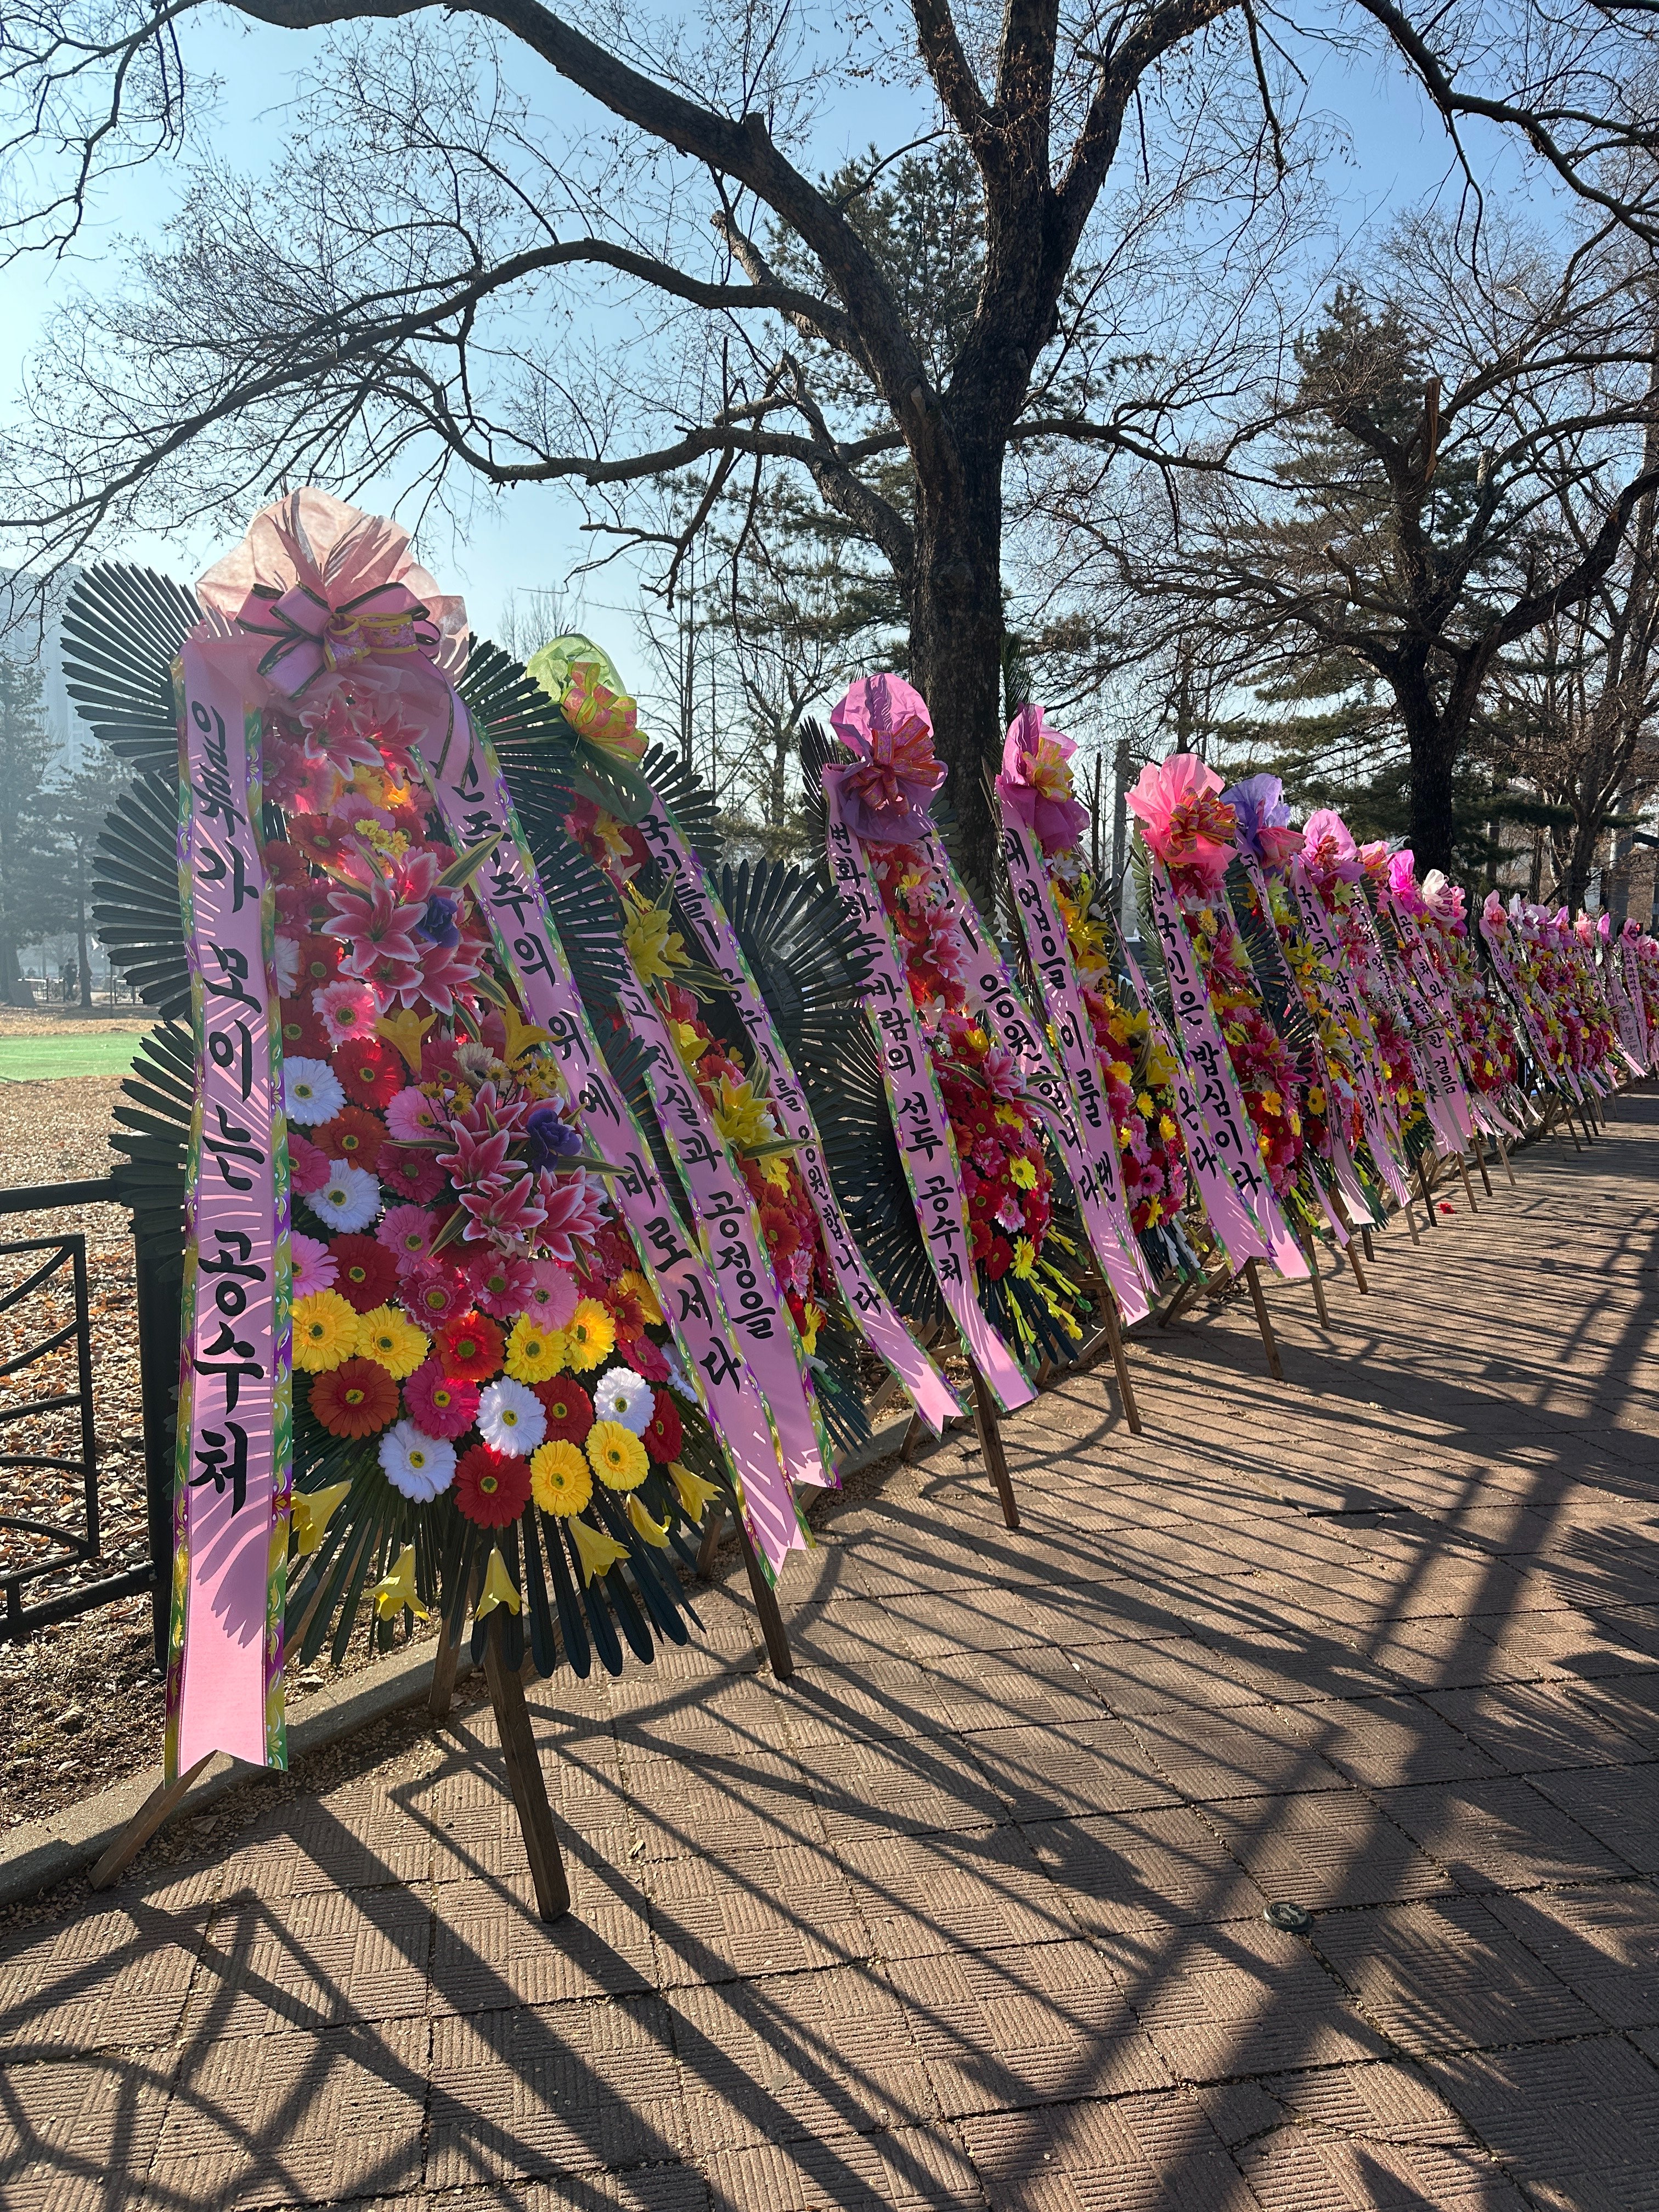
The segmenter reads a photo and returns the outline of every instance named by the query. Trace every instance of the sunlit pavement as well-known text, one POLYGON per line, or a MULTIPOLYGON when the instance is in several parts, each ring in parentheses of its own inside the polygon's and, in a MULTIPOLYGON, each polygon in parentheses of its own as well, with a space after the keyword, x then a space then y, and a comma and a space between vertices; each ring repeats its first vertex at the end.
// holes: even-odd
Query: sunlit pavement
POLYGON ((616 1682, 542 1684, 532 1701, 576 1900, 566 1923, 538 1923, 486 1704, 368 1777, 270 1811, 218 1858, 137 1877, 0 1948, 0 2201, 9 2211, 337 2203, 641 2212, 960 2206, 1087 2212, 1123 2208, 1659 2205, 1659 1389, 1650 1346, 1659 1303, 1659 1097, 1638 1096, 1587 1152, 1553 1139, 1411 1247, 1401 1227, 1379 1241, 1369 1297, 1333 1274, 1328 1335, 1304 1285, 1270 1291, 1288 1382, 1269 1382, 1247 1304, 1153 1333, 1131 1352, 1146 1434, 1129 1437, 1102 1372, 1049 1394, 1006 1430, 1025 1525, 1004 1531, 975 1448, 954 1443, 840 1512, 780 1589, 799 1671, 773 1682, 738 1579, 702 1599, 702 1644, 616 1682), (1284 1933, 1262 1917, 1273 1900, 1305 1907, 1310 1931, 1284 1933))

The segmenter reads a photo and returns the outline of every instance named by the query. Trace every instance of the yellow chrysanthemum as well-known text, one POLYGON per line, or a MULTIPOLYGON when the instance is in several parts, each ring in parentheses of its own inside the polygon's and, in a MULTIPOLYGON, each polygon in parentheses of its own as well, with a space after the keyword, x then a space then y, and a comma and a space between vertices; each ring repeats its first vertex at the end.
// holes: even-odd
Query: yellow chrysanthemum
POLYGON ((1038 1179, 1037 1168, 1030 1159, 1021 1157, 1013 1160, 1009 1169, 1010 1179, 1016 1188, 1028 1190, 1036 1188, 1038 1179))
POLYGON ((422 1364, 430 1351, 430 1339, 397 1308, 383 1304, 360 1316, 356 1349, 358 1354, 380 1364, 396 1380, 404 1380, 422 1364))
POLYGON ((297 1298, 293 1304, 293 1364, 311 1374, 331 1371, 356 1352, 359 1317, 348 1301, 335 1291, 325 1290, 297 1298))
POLYGON ((719 1099, 714 1109, 714 1119, 720 1135, 728 1142, 744 1148, 755 1148, 776 1140, 778 1133, 773 1116, 763 1100, 755 1095, 751 1083, 733 1084, 729 1078, 720 1078, 719 1099))
POLYGON ((1017 1128, 1024 1127, 1024 1117, 1018 1109, 1007 1105, 999 1105, 994 1111, 994 1120, 999 1126, 1017 1128))
POLYGON ((567 1350, 563 1332, 550 1328, 527 1315, 521 1315, 515 1322, 508 1337, 505 1358, 507 1375, 530 1385, 550 1378, 562 1371, 567 1350))
POLYGON ((579 1514, 592 1494, 592 1476, 581 1449, 568 1440, 557 1439, 543 1443, 531 1456, 532 1497, 540 1510, 562 1518, 579 1514))
POLYGON ((671 929, 668 908, 652 907, 629 913, 623 927, 624 947, 639 981, 648 987, 654 981, 672 980, 675 970, 690 965, 682 936, 671 929))
POLYGON ((629 1430, 617 1421, 595 1422, 586 1440, 586 1455, 595 1474, 609 1487, 619 1491, 631 1491, 647 1477, 650 1462, 643 1443, 629 1430))
POLYGON ((615 1345, 615 1325, 610 1314, 597 1300, 587 1298, 580 1300, 564 1331, 566 1360, 574 1372, 585 1372, 595 1367, 610 1355, 615 1345))

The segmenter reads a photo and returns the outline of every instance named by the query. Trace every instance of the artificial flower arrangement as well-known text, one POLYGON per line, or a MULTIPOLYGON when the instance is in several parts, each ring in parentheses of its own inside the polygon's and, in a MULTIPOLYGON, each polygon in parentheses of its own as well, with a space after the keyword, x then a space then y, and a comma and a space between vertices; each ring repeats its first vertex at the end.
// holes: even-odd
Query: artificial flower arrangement
MULTIPOLYGON (((1576 994, 1586 1027, 1589 1051, 1601 1082, 1615 1089, 1621 1078, 1624 1051, 1605 973, 1597 958, 1602 945, 1598 926, 1608 922, 1606 914, 1595 918, 1582 911, 1565 934, 1565 949, 1576 975, 1576 994)), ((1565 923, 1565 908, 1560 919, 1565 923)))
POLYGON ((1304 834, 1293 826, 1279 778, 1260 773, 1231 787, 1222 797, 1235 811, 1237 858, 1229 869, 1228 885, 1260 978, 1270 975, 1277 957, 1294 987, 1297 1003, 1312 1030, 1304 1045, 1308 1062, 1302 1095, 1305 1156, 1328 1200, 1346 1200, 1375 1224, 1382 1219, 1381 1185, 1387 1178, 1388 1161, 1374 1159, 1367 1115, 1368 1037, 1364 1016, 1330 959, 1328 933, 1311 927, 1293 888, 1290 870, 1303 854, 1304 834))
MULTIPOLYGON (((1287 1272, 1306 1273, 1306 1261, 1288 1260, 1283 1240, 1327 1226, 1306 1161, 1305 1078, 1271 1018, 1230 902, 1226 878, 1237 851, 1237 814, 1221 799, 1222 779, 1194 755, 1176 754, 1145 769, 1127 802, 1139 823, 1139 878, 1143 901, 1178 1018, 1183 1011, 1173 970, 1185 960, 1180 933, 1190 947, 1212 1022, 1223 1043, 1245 1119, 1237 1138, 1241 1150, 1254 1151, 1267 1197, 1255 1200, 1276 1264, 1287 1272)), ((1194 1066, 1194 1088, 1220 1104, 1222 1086, 1194 1066)), ((1189 1008, 1182 1026, 1197 1040, 1206 1017, 1189 1008)), ((1212 1228, 1229 1242, 1218 1220, 1212 1193, 1203 1193, 1212 1228)), ((1249 1169, 1232 1168, 1235 1181, 1249 1169)))
POLYGON ((1069 1206, 1065 1227, 1030 1054, 1013 1041, 1041 1036, 1009 982, 1006 966, 956 874, 932 813, 946 771, 933 750, 931 718, 921 696, 896 675, 854 683, 830 715, 839 749, 820 763, 830 881, 857 919, 872 957, 866 1008, 880 1049, 890 1114, 936 1285, 975 1363, 1007 1411, 1030 1395, 1005 1340, 1012 1337, 1025 1355, 1065 1359, 1082 1334, 1072 1267, 1079 1246, 1069 1206))
POLYGON ((1528 949, 1530 969, 1559 1030, 1561 1047, 1560 1070, 1576 1097, 1605 1087, 1601 1072, 1612 1044, 1611 1029, 1583 990, 1577 945, 1564 908, 1554 911, 1536 903, 1512 901, 1510 913, 1519 936, 1528 949))
POLYGON ((1530 1115, 1520 1087, 1521 1055, 1509 1017, 1483 975, 1474 956, 1462 890, 1437 870, 1431 870, 1421 881, 1419 922, 1430 954, 1444 980, 1454 1010, 1462 1066, 1480 1110, 1483 1106, 1500 1117, 1502 1126, 1492 1133, 1510 1135, 1525 1127, 1530 1115))
MULTIPOLYGON (((1189 1188, 1176 1091, 1178 1069, 1170 1040, 1152 1012, 1136 1003, 1110 908, 1085 865, 1081 843, 1089 817, 1074 792, 1071 763, 1076 747, 1048 723, 1041 708, 1028 704, 1009 726, 997 790, 1006 826, 1027 831, 1063 938, 1092 1048, 1094 1071, 1114 1131, 1122 1200, 1154 1285, 1172 1272, 1191 1275, 1198 1267, 1182 1218, 1189 1188)), ((1066 1018, 1068 1009, 1053 1001, 1052 968, 1033 944, 1030 915, 1037 890, 1024 880, 1025 847, 1017 839, 1004 843, 1034 988, 1050 988, 1050 1030, 1066 1018)))
MULTIPOLYGON (((562 830, 609 887, 636 996, 626 994, 613 1019, 631 1022, 659 1056, 646 1075, 661 1127, 702 1218, 720 1207, 747 1206, 757 1269, 770 1271, 763 1349, 779 1370, 789 1363, 818 1439, 817 1453, 806 1442, 789 1468, 795 1479, 823 1484, 833 1478, 830 1433, 844 1446, 860 1443, 869 1432, 857 1384, 857 1341, 793 1132, 783 1129, 768 1068, 780 1066, 783 1048, 775 1035, 750 1036, 722 966, 698 952, 693 923, 680 906, 689 887, 659 863, 652 839, 696 872, 700 914, 725 924, 713 885, 683 837, 671 848, 662 843, 672 810, 646 770, 647 743, 613 663, 591 640, 574 635, 554 640, 531 658, 527 669, 557 707, 574 743, 557 762, 544 745, 538 766, 543 778, 570 786, 562 830), (618 811, 579 788, 585 768, 599 770, 618 811), (676 1066, 696 1090, 689 1099, 667 1071, 676 1066)), ((780 1370, 768 1391, 776 1413, 792 1378, 780 1370)), ((690 784, 684 773, 677 779, 683 805, 690 784)), ((567 866, 569 860, 544 851, 545 864, 567 866)), ((723 1248, 722 1267, 736 1266, 735 1255, 723 1248)))
MULTIPOLYGON (((85 579, 76 621, 89 643, 82 692, 139 769, 106 834, 101 925, 168 1020, 147 1040, 118 1117, 136 1198, 161 1231, 187 1209, 169 1765, 213 1747, 281 1764, 283 1644, 308 1660, 331 1636, 337 1657, 366 1604, 380 1640, 441 1602, 451 1635, 504 1624, 507 1660, 620 1668, 623 1644, 649 1660, 659 1636, 685 1641, 685 1602, 673 1568, 714 1498, 735 1504, 775 1563, 801 1535, 765 1405, 676 1201, 599 1051, 550 900, 530 861, 490 749, 492 702, 472 690, 463 609, 411 562, 404 532, 310 489, 276 503, 192 596, 139 571, 85 579), (172 664, 182 704, 179 731, 161 713, 172 664), (171 1018, 195 1004, 195 1038, 171 1018)), ((570 943, 603 1008, 623 969, 619 932, 577 912, 570 943)), ((506 687, 509 725, 540 695, 520 670, 506 687)))
POLYGON ((1301 874, 1328 919, 1363 1010, 1364 1023, 1374 1045, 1379 1101, 1386 1124, 1386 1139, 1400 1159, 1414 1159, 1432 1138, 1424 1095, 1398 1000, 1389 978, 1365 891, 1366 860, 1339 812, 1318 809, 1304 824, 1301 874))
POLYGON ((1566 1026, 1547 988, 1542 948, 1524 918, 1522 901, 1514 894, 1507 906, 1498 890, 1488 892, 1480 914, 1480 933, 1491 963, 1509 999, 1531 1054, 1537 1086, 1571 1095, 1575 1087, 1566 1026))

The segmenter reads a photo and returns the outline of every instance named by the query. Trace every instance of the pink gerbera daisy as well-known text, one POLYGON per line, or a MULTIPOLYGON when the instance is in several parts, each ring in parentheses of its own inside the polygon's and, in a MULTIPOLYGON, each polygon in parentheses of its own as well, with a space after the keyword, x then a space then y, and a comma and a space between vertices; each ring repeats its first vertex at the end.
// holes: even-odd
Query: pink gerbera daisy
POLYGON ((445 1256, 428 1257, 410 1268, 402 1279, 400 1297, 411 1316, 423 1328, 433 1330, 470 1310, 473 1301, 472 1287, 462 1273, 448 1265, 445 1256))
POLYGON ((292 1293, 295 1299, 334 1287, 337 1274, 337 1262, 326 1244, 300 1232, 293 1232, 290 1240, 292 1263, 292 1293))
POLYGON ((579 1294, 574 1277, 567 1269, 548 1260, 528 1263, 528 1282, 521 1310, 546 1328, 562 1329, 574 1310, 579 1294))
POLYGON ((334 1048, 373 1035, 380 1012, 379 999, 374 987, 366 981, 344 978, 313 994, 313 1005, 334 1048))
POLYGON ((447 1376, 436 1357, 425 1361, 403 1384, 404 1404, 409 1415, 424 1434, 444 1439, 454 1439, 471 1427, 477 1415, 480 1392, 476 1383, 447 1376))
POLYGON ((415 1205, 397 1205, 388 1211, 376 1230, 377 1241, 393 1255, 401 1274, 428 1258, 439 1226, 435 1215, 415 1205))
POLYGON ((408 1086, 398 1092, 386 1107, 386 1119, 389 1132, 393 1139, 404 1144, 416 1144, 447 1133, 435 1102, 416 1088, 408 1086))

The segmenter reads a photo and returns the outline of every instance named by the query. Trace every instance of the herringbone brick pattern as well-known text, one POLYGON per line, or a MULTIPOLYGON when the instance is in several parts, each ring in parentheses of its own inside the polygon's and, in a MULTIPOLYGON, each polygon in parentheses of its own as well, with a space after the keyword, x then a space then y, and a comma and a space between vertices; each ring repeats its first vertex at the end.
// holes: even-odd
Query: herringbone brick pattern
POLYGON ((974 1446, 957 1441, 844 1501, 781 1588, 799 1672, 773 1681, 739 1582, 698 1595, 705 1637, 619 1682, 554 1680, 532 1698, 576 1906, 556 1928, 538 1923, 486 1704, 463 1697, 453 1725, 351 1781, 234 1823, 211 1856, 78 1897, 0 1945, 0 2203, 10 2212, 362 2205, 366 2212, 1067 2212, 1659 2207, 1659 1098, 1632 1097, 1591 1151, 1534 1147, 1472 1218, 1461 1194, 1415 1252, 1401 1230, 1380 1243, 1369 1298, 1333 1277, 1331 1332, 1318 1331, 1306 1288, 1272 1291, 1289 1383, 1270 1385, 1245 1307, 1149 1333, 1132 1352, 1146 1433, 1130 1438, 1101 1375, 1061 1386, 1006 1428, 1025 1526, 1003 1529, 974 1446), (1273 1899, 1312 1914, 1303 1935, 1263 1919, 1273 1899))

